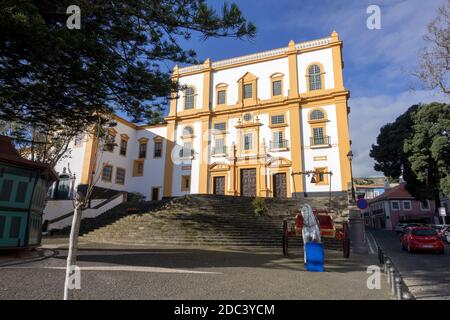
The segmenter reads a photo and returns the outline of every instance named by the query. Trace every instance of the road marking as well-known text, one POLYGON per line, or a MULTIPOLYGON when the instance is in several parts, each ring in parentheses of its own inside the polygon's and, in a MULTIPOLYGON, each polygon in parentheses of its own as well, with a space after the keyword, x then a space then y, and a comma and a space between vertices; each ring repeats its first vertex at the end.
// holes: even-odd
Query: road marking
MULTIPOLYGON (((79 268, 82 271, 113 271, 136 272, 161 273, 174 273, 197 274, 223 274, 220 272, 214 272, 202 271, 188 270, 168 268, 156 267, 129 266, 83 266, 79 268)), ((67 267, 17 267, 13 269, 42 269, 65 270, 67 267)), ((6 267, 2 269, 9 268, 6 267)))
POLYGON ((368 231, 369 232, 365 233, 369 235, 368 238, 369 249, 371 254, 376 254, 374 247, 377 248, 378 246, 376 241, 372 234, 368 231))

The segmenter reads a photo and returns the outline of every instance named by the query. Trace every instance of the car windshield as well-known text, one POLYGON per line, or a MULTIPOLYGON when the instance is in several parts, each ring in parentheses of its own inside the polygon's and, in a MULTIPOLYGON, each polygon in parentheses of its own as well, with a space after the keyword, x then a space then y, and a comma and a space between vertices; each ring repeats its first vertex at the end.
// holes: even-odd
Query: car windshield
POLYGON ((412 234, 418 236, 435 236, 437 234, 435 230, 431 229, 414 229, 413 231, 412 229, 412 234))

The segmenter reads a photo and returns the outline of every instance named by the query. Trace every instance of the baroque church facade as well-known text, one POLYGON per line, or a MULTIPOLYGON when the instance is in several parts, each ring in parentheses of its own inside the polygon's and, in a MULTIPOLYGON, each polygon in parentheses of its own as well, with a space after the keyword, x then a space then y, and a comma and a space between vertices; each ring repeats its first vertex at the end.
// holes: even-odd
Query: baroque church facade
POLYGON ((59 172, 69 172, 73 177, 71 188, 92 183, 101 188, 142 193, 148 200, 192 194, 211 194, 289 198, 293 196, 340 194, 346 192, 351 178, 350 164, 347 155, 350 149, 348 122, 348 105, 349 91, 344 88, 343 77, 342 42, 335 31, 329 37, 301 43, 290 42, 286 47, 219 61, 206 60, 203 64, 173 69, 173 81, 178 81, 183 89, 170 100, 170 110, 163 125, 136 125, 118 116, 113 116, 117 125, 108 131, 117 146, 113 148, 99 148, 97 141, 89 136, 81 137, 70 144, 71 154, 61 161, 55 169, 59 172))

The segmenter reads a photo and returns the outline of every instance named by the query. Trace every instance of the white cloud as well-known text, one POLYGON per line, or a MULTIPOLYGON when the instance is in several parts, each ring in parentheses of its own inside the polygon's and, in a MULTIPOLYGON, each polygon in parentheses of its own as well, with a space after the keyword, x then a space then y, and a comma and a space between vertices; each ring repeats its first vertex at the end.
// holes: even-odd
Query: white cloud
POLYGON ((361 176, 382 175, 382 173, 373 170, 374 160, 368 156, 372 144, 376 143, 376 137, 378 136, 381 126, 389 122, 393 122, 398 116, 407 110, 410 106, 420 103, 427 103, 435 101, 442 102, 448 102, 448 98, 434 91, 422 90, 417 91, 405 91, 395 96, 382 95, 369 97, 350 98, 349 104, 351 108, 351 112, 349 116, 350 132, 350 136, 352 140, 352 149, 354 154, 353 167, 354 176, 361 176))

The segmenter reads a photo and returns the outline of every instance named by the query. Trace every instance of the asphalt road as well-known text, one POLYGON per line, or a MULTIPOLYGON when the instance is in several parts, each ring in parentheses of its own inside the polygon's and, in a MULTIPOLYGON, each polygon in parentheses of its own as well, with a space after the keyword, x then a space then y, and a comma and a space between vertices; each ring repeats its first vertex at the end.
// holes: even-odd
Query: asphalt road
MULTIPOLYGON (((126 249, 120 250, 116 248, 108 249, 79 250, 78 264, 81 268, 81 290, 74 290, 73 299, 240 299, 391 299, 384 281, 381 289, 369 290, 366 285, 368 275, 366 271, 368 265, 376 263, 376 255, 354 256, 348 260, 341 258, 341 253, 326 252, 326 272, 320 273, 305 272, 300 251, 285 259, 278 251, 267 252, 188 249, 126 249)), ((61 299, 63 295, 64 272, 66 250, 58 250, 55 256, 39 261, 22 264, 0 267, 0 299, 61 299)))
POLYGON ((433 253, 412 253, 402 250, 398 235, 393 231, 371 229, 367 231, 373 235, 376 240, 381 246, 393 262, 395 266, 401 274, 406 284, 416 299, 450 299, 450 246, 446 244, 446 250, 444 255, 433 253))

